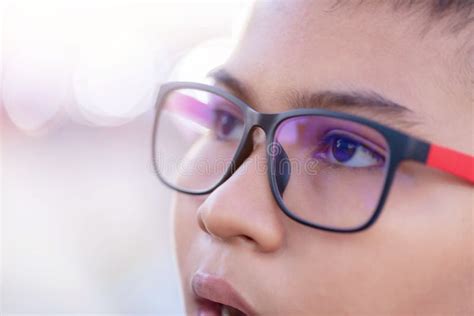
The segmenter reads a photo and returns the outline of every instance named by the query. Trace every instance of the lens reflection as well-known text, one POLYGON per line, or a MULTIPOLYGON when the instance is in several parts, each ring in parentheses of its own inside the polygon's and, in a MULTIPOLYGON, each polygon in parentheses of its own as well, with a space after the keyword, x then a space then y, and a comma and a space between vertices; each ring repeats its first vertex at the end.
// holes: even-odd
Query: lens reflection
POLYGON ((173 186, 184 190, 197 191, 205 191, 216 185, 222 178, 231 165, 232 159, 236 152, 243 134, 244 126, 242 112, 239 107, 227 100, 215 94, 206 91, 191 89, 179 89, 169 93, 161 104, 155 137, 155 154, 157 167, 164 180, 173 186))
POLYGON ((311 223, 337 229, 354 229, 363 225, 371 218, 377 206, 383 187, 386 175, 388 163, 388 146, 383 136, 376 131, 364 125, 350 121, 320 116, 302 116, 285 120, 278 127, 275 136, 275 140, 289 158, 284 162, 275 163, 274 177, 277 177, 285 163, 291 165, 291 174, 285 190, 281 195, 285 205, 293 214, 311 223))

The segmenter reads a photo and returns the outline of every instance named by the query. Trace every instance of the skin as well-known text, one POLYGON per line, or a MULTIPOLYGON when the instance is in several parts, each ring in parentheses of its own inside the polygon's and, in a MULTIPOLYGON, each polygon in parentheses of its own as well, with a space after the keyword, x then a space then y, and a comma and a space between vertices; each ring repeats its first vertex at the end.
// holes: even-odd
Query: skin
MULTIPOLYGON (((262 315, 465 315, 474 314, 473 189, 467 182, 416 163, 404 163, 399 169, 388 200, 378 221, 366 231, 353 234, 338 234, 305 227, 285 216, 273 199, 266 174, 251 168, 256 161, 248 158, 246 172, 241 168, 228 180, 209 195, 197 196, 176 193, 173 208, 176 251, 187 314, 194 314, 196 310, 190 285, 193 274, 198 270, 224 277, 262 315)), ((285 96, 291 90, 309 91, 330 90, 371 90, 411 109, 408 119, 418 124, 398 124, 396 118, 353 109, 343 110, 374 119, 437 144, 470 154, 474 154, 471 69, 469 64, 472 27, 455 36, 444 31, 447 24, 441 21, 421 37, 420 33, 428 20, 420 13, 408 14, 383 5, 348 6, 330 10, 335 1, 275 1, 257 3, 235 53, 223 67, 250 89, 250 95, 247 102, 260 112, 279 112, 289 109, 285 96)), ((250 156, 264 158, 264 145, 258 143, 250 156)))

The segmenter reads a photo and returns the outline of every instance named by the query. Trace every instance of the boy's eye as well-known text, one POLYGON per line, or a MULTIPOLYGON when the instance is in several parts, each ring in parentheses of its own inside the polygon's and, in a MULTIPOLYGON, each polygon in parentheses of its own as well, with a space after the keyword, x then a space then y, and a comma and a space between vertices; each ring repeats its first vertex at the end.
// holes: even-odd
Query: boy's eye
POLYGON ((215 109, 214 112, 213 127, 216 137, 220 140, 234 140, 238 139, 242 135, 243 123, 242 121, 231 113, 227 111, 220 109, 215 109))
POLYGON ((317 156, 332 164, 355 168, 367 168, 377 166, 383 166, 385 161, 385 157, 374 149, 375 146, 369 142, 363 143, 355 138, 345 134, 330 134, 324 139, 322 148, 323 150, 318 150, 317 156))

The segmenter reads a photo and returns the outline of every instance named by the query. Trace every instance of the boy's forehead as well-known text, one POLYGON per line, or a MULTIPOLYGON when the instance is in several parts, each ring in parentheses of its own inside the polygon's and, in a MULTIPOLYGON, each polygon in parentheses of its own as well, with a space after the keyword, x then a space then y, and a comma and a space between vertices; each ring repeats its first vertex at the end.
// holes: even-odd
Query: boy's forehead
POLYGON ((420 99, 429 97, 421 93, 420 88, 426 91, 431 91, 435 85, 449 86, 463 80, 452 80, 457 73, 465 72, 461 68, 466 65, 459 61, 460 55, 456 54, 460 40, 455 37, 437 36, 433 33, 423 39, 419 38, 419 32, 412 29, 416 26, 416 22, 402 21, 389 11, 363 12, 359 9, 355 12, 349 9, 330 11, 335 1, 264 1, 257 3, 235 54, 226 67, 233 73, 263 91, 286 89, 336 89, 349 88, 375 91, 385 95, 391 95, 397 103, 404 104, 419 103, 420 99))
POLYGON ((237 49, 225 66, 226 70, 255 92, 252 102, 259 110, 269 112, 283 111, 289 108, 284 103, 291 91, 371 91, 408 108, 421 117, 432 117, 436 115, 447 118, 450 114, 443 113, 448 104, 455 104, 459 107, 468 106, 469 77, 458 52, 462 40, 455 36, 437 35, 435 30, 420 39, 420 24, 413 16, 400 21, 400 16, 381 6, 377 7, 332 9, 335 1, 263 1, 256 4, 237 49))
POLYGON ((300 44, 298 48, 320 47, 324 41, 331 40, 340 44, 355 44, 351 47, 356 51, 360 44, 371 45, 370 49, 397 49, 404 45, 410 45, 411 49, 423 50, 424 54, 443 54, 459 51, 472 43, 472 31, 461 34, 448 32, 442 27, 445 20, 433 21, 425 11, 407 11, 395 9, 389 2, 379 1, 303 0, 288 1, 284 0, 274 0, 270 1, 257 1, 248 28, 247 37, 251 38, 252 34, 259 39, 264 35, 271 40, 276 40, 283 43, 300 44), (364 42, 359 41, 364 38, 364 42))

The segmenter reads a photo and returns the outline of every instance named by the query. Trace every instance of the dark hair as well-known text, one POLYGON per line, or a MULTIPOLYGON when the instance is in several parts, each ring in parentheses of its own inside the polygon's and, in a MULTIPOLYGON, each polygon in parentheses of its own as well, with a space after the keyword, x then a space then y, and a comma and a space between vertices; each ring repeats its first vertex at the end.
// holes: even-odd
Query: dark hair
POLYGON ((430 17, 438 20, 441 19, 450 19, 449 28, 452 32, 456 33, 465 28, 474 21, 473 11, 474 9, 474 0, 423 0, 419 1, 413 0, 397 0, 394 4, 396 9, 405 5, 413 10, 413 8, 419 7, 427 9, 430 17))
POLYGON ((352 4, 357 6, 365 4, 373 4, 392 5, 393 10, 403 12, 410 14, 421 14, 428 18, 428 23, 424 29, 423 34, 438 22, 446 22, 447 31, 448 30, 453 33, 457 33, 464 29, 474 21, 474 0, 407 0, 375 1, 358 0, 360 1, 342 0, 337 0, 333 8, 352 4))

